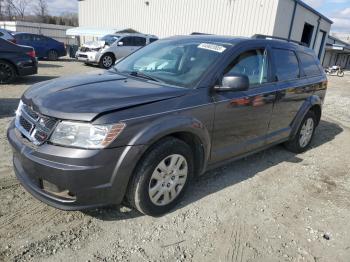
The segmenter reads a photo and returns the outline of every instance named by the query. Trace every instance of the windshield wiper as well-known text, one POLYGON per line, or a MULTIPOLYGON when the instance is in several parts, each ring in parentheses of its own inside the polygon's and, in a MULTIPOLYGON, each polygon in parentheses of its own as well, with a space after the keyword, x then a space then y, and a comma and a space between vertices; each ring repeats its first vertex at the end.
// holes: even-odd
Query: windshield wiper
POLYGON ((160 80, 150 76, 140 71, 133 71, 129 73, 132 76, 138 77, 153 81, 157 82, 161 82, 160 80))

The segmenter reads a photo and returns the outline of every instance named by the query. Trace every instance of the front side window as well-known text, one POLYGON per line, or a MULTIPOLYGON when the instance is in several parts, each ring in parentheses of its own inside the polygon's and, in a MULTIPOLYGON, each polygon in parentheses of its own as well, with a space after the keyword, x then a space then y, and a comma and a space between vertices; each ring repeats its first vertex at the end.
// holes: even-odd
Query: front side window
POLYGON ((122 73, 135 75, 135 72, 140 74, 145 75, 162 82, 173 85, 184 87, 191 87, 195 86, 209 68, 217 59, 223 55, 228 48, 228 46, 223 44, 188 42, 184 43, 179 41, 165 40, 161 40, 143 48, 124 59, 115 66, 115 70, 122 73))
POLYGON ((274 49, 273 52, 273 56, 275 64, 276 70, 276 74, 278 81, 281 81, 294 80, 300 77, 300 71, 299 67, 298 60, 294 51, 283 49, 274 49))
POLYGON ((258 49, 256 50, 251 50, 240 54, 226 70, 225 73, 232 73, 246 75, 249 79, 250 85, 257 85, 262 84, 268 82, 268 60, 267 51, 263 49, 258 49))
POLYGON ((321 71, 320 71, 319 67, 316 62, 316 58, 311 55, 302 52, 298 52, 299 57, 300 59, 300 63, 304 73, 305 73, 306 76, 311 76, 320 75, 321 71))
POLYGON ((119 41, 122 42, 123 42, 123 46, 133 46, 134 44, 133 37, 125 37, 119 41))

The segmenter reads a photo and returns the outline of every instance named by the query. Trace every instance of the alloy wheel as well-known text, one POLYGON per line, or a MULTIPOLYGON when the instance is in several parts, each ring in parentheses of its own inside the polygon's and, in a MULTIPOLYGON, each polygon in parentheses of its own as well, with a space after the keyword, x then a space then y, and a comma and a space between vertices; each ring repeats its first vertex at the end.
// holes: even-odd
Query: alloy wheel
POLYGON ((113 58, 110 56, 108 55, 103 57, 103 61, 102 62, 104 67, 106 68, 110 68, 113 64, 113 58))
POLYGON ((299 143, 302 148, 306 147, 309 143, 311 140, 313 134, 314 128, 314 121, 312 118, 308 118, 304 123, 301 129, 300 134, 299 143))

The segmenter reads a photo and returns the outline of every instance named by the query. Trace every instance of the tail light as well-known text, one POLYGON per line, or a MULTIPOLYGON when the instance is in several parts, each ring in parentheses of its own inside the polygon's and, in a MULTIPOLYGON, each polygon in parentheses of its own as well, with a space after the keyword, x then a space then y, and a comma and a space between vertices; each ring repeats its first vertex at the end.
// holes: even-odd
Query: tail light
POLYGON ((32 50, 26 53, 26 54, 30 56, 31 57, 36 58, 36 55, 35 50, 32 50))
POLYGON ((16 44, 16 39, 11 39, 10 42, 12 42, 12 43, 16 44))

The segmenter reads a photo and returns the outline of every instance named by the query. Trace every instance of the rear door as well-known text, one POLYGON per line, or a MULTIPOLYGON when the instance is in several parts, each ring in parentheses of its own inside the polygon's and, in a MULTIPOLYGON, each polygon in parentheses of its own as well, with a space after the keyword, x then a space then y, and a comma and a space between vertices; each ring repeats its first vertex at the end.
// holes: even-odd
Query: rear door
POLYGON ((305 100, 312 94, 312 89, 309 85, 308 78, 302 74, 302 70, 300 69, 299 60, 295 51, 293 50, 281 48, 272 48, 272 53, 274 68, 274 77, 276 81, 276 100, 273 111, 271 122, 269 128, 269 136, 267 143, 277 142, 277 141, 282 140, 288 137, 290 133, 293 121, 305 100))
POLYGON ((271 78, 270 49, 264 45, 255 46, 251 45, 238 51, 224 71, 223 76, 229 72, 247 75, 250 81, 250 85, 249 90, 245 91, 225 92, 215 92, 213 96, 215 103, 215 123, 213 135, 211 161, 216 162, 231 158, 254 150, 264 146, 275 98, 274 84, 271 78))

